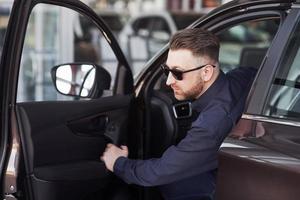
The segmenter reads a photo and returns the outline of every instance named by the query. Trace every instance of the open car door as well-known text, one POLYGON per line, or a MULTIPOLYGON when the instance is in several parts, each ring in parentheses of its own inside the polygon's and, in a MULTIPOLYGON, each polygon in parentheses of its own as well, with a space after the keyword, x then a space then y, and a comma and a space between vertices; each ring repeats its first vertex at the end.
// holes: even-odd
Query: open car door
POLYGON ((3 49, 1 68, 1 130, 2 144, 6 146, 2 194, 11 199, 49 200, 120 199, 125 199, 129 197, 127 186, 108 172, 100 158, 108 142, 119 144, 128 144, 129 140, 127 136, 131 110, 130 106, 133 99, 133 81, 130 69, 114 37, 104 23, 88 6, 77 0, 43 0, 15 1, 12 12, 7 32, 6 42, 3 49))

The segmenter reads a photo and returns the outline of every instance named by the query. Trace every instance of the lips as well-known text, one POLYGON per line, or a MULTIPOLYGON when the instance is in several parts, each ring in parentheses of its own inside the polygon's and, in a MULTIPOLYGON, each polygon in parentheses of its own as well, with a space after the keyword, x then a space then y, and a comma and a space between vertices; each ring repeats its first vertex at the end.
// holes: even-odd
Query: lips
POLYGON ((181 92, 182 91, 178 88, 176 88, 172 87, 174 93, 176 94, 180 94, 181 92))

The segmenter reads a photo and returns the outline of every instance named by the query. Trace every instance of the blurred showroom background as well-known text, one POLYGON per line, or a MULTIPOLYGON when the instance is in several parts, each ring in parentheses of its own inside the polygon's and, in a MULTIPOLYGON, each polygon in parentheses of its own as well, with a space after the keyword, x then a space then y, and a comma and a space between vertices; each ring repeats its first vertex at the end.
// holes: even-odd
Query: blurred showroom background
MULTIPOLYGON (((115 73, 118 63, 113 53, 103 35, 90 19, 70 9, 54 5, 39 4, 34 7, 29 19, 24 43, 18 87, 17 101, 31 101, 54 100, 60 99, 65 100, 70 99, 70 97, 64 97, 56 92, 53 86, 50 72, 52 67, 58 64, 76 62, 93 62, 99 64, 110 73, 112 80, 115 80, 115 73)), ((184 28, 203 15, 222 4, 228 2, 228 0, 83 0, 83 2, 92 8, 98 15, 102 17, 118 41, 131 67, 134 77, 137 77, 143 68, 144 64, 167 43, 171 35, 177 30, 184 28)), ((254 24, 242 25, 229 31, 224 36, 227 42, 222 48, 227 48, 226 55, 220 55, 223 63, 225 63, 229 70, 231 65, 235 65, 238 61, 239 57, 231 56, 233 51, 239 52, 240 44, 247 45, 246 36, 249 43, 264 47, 272 37, 273 31, 265 24, 252 23, 254 24), (249 41, 252 35, 260 39, 256 41, 249 41)), ((0 54, 2 51, 3 43, 13 1, 4 0, 0 0, 0 54)), ((113 81, 111 85, 110 91, 113 87, 113 81)))

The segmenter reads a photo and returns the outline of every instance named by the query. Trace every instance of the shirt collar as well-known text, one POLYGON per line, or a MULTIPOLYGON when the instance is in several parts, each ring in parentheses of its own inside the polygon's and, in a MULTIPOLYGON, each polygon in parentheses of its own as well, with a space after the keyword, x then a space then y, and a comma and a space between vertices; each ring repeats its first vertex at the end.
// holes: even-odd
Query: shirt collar
POLYGON ((220 72, 217 78, 211 86, 197 99, 192 102, 192 109, 198 111, 196 112, 201 112, 201 109, 202 111, 204 107, 206 107, 211 100, 218 92, 222 87, 224 84, 225 80, 225 76, 224 72, 220 70, 220 72))

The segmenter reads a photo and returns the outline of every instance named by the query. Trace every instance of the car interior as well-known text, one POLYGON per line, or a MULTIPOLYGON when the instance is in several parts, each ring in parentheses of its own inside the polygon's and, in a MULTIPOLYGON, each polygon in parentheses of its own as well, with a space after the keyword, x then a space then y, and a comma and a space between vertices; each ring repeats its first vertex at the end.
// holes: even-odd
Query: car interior
MULTIPOLYGON (((188 112, 191 108, 191 101, 179 101, 174 98, 173 91, 165 83, 167 78, 159 72, 153 83, 151 94, 151 99, 149 103, 149 113, 147 122, 149 123, 149 131, 147 140, 151 142, 147 150, 148 157, 160 157, 165 150, 171 145, 175 145, 183 138, 184 138, 192 123, 196 118, 198 116, 188 112)), ((240 61, 240 66, 248 67, 256 66, 258 69, 262 62, 267 51, 267 48, 255 48, 244 48, 242 51, 240 61), (256 59, 252 60, 254 56, 256 59)), ((152 198, 158 199, 160 195, 158 190, 152 190, 150 195, 154 195, 152 198)), ((240 137, 240 131, 232 131, 230 137, 240 137)), ((243 120, 241 120, 237 126, 243 126, 243 120)))
MULTIPOLYGON (((190 102, 180 102, 174 98, 172 89, 165 84, 166 78, 161 72, 157 71, 156 75, 153 77, 148 86, 148 88, 152 88, 147 92, 150 93, 151 99, 149 102, 149 110, 151 114, 149 116, 149 124, 151 121, 151 136, 153 141, 152 145, 150 145, 153 149, 151 155, 154 156, 159 156, 161 152, 163 152, 167 146, 171 144, 175 144, 183 138, 191 123, 194 119, 193 114, 189 115, 188 112, 180 112, 180 110, 189 110, 190 102), (166 146, 163 144, 169 144, 166 146)), ((239 57, 239 62, 232 67, 232 69, 239 67, 252 67, 258 69, 262 63, 269 47, 262 47, 256 46, 249 47, 245 44, 238 53, 237 57, 239 57)), ((228 66, 226 65, 222 66, 223 64, 221 60, 220 66, 222 70, 228 66)), ((221 52, 222 50, 222 40, 221 42, 221 52)), ((167 53, 164 54, 166 60, 167 53)))
MULTIPOLYGON (((166 85, 166 76, 159 71, 157 71, 147 86, 148 90, 146 90, 147 97, 145 97, 147 112, 146 120, 147 126, 146 140, 151 142, 146 148, 147 158, 154 157, 160 157, 165 150, 171 145, 175 145, 183 138, 184 138, 192 123, 197 118, 194 114, 189 112, 191 104, 191 101, 179 101, 175 99, 172 89, 166 85)), ((222 57, 220 61, 220 67, 225 73, 237 67, 252 67, 259 69, 264 59, 268 49, 268 44, 263 47, 256 45, 252 46, 245 44, 243 44, 238 52, 234 55, 238 57, 238 63, 233 63, 230 65, 227 63, 222 63, 222 57), (231 68, 228 70, 228 66, 231 68)), ((248 121, 241 119, 239 122, 229 135, 229 137, 236 138, 241 138, 250 132, 245 132, 245 127, 251 127, 248 121)), ((146 194, 153 199, 157 199, 162 198, 158 189, 146 189, 146 194)), ((221 52, 222 50, 222 44, 227 45, 221 36, 218 37, 221 38, 221 52)), ((166 60, 167 56, 167 53, 165 53, 162 60, 166 60)), ((223 32, 223 34, 228 34, 228 32, 223 32)), ((277 22, 273 25, 278 26, 277 22)), ((222 35, 222 32, 218 33, 222 35)))

